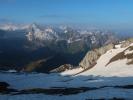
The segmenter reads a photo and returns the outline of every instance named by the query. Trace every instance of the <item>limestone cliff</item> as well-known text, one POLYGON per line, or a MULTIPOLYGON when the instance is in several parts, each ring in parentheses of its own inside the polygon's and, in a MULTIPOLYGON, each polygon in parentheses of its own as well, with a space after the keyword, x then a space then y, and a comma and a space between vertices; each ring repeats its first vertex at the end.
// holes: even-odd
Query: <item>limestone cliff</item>
POLYGON ((93 50, 88 52, 81 62, 80 61, 79 66, 83 68, 84 69, 88 69, 93 67, 97 62, 97 61, 101 55, 105 54, 108 50, 112 49, 116 46, 114 44, 110 44, 108 45, 107 45, 103 47, 96 49, 93 50))

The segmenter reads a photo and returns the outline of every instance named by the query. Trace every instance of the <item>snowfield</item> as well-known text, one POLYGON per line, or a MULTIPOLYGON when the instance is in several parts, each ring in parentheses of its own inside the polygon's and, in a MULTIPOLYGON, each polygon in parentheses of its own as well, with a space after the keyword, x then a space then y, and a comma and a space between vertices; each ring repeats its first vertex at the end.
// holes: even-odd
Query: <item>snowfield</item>
POLYGON ((55 87, 60 88, 58 87, 66 88, 77 88, 81 87, 90 88, 98 88, 96 89, 89 90, 85 92, 84 92, 67 95, 57 94, 55 95, 51 94, 52 95, 48 94, 48 95, 44 93, 28 94, 20 94, 16 95, 8 94, 1 94, 0 96, 0 100, 41 100, 71 100, 75 99, 79 100, 94 99, 98 99, 102 98, 111 99, 115 97, 120 98, 128 99, 132 99, 133 97, 133 77, 110 77, 92 76, 61 76, 57 74, 52 74, 48 75, 44 74, 25 74, 5 73, 1 73, 0 76, 1 76, 0 81, 2 81, 6 82, 10 84, 10 88, 14 88, 19 90, 26 89, 38 88, 53 89, 51 88, 55 87), (131 85, 131 89, 122 87, 125 86, 129 86, 127 85, 131 85), (121 86, 122 88, 116 88, 117 86, 121 86))
MULTIPOLYGON (((59 74, 57 73, 46 74, 40 73, 16 73, 4 72, 0 72, 0 82, 6 82, 10 84, 10 87, 19 91, 33 89, 38 89, 36 90, 42 89, 46 89, 38 93, 38 92, 34 91, 34 95, 32 91, 25 92, 21 92, 18 94, 13 93, 7 94, 0 94, 0 100, 75 100, 73 99, 80 100, 101 99, 121 99, 132 100, 133 98, 133 65, 127 65, 126 63, 128 59, 122 59, 112 62, 109 65, 108 63, 112 57, 123 51, 128 48, 122 48, 121 49, 119 45, 115 46, 117 47, 116 49, 112 49, 100 57, 95 66, 89 70, 86 71, 76 75, 73 75, 77 73, 84 70, 82 68, 78 68, 66 71, 59 74), (54 91, 52 92, 46 92, 46 90, 49 91, 54 91), (57 89, 57 93, 53 92, 57 89)), ((132 53, 132 51, 125 50, 127 54, 132 53)))

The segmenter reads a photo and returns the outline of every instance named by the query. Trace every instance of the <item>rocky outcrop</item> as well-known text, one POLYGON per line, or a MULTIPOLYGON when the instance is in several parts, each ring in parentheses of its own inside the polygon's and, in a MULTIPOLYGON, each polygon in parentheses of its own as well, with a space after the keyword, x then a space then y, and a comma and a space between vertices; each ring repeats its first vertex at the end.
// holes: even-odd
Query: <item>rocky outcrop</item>
POLYGON ((123 59, 127 59, 126 65, 127 64, 128 65, 133 64, 133 46, 130 46, 123 51, 117 54, 113 57, 111 58, 109 62, 108 62, 106 66, 115 61, 122 60, 123 59))
POLYGON ((85 69, 88 69, 93 67, 97 62, 97 61, 101 55, 105 54, 108 50, 115 48, 115 45, 114 44, 110 44, 108 45, 107 45, 98 49, 93 50, 88 52, 81 62, 80 62, 79 66, 85 69))
POLYGON ((0 82, 0 93, 6 91, 9 86, 9 84, 5 82, 0 82))
POLYGON ((66 64, 62 65, 59 67, 50 71, 51 72, 61 72, 72 69, 73 67, 73 66, 69 64, 66 64))
POLYGON ((129 46, 132 42, 133 44, 133 38, 131 38, 127 40, 122 42, 121 45, 122 48, 129 46))

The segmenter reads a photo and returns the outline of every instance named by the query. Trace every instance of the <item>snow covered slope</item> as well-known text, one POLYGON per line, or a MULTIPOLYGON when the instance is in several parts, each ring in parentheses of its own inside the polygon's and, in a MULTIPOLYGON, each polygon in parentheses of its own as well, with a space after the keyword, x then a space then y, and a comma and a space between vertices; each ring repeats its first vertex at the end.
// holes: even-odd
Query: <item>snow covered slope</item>
POLYGON ((97 64, 90 69, 84 71, 84 69, 80 67, 78 68, 66 71, 59 74, 57 73, 46 74, 38 73, 18 73, 0 72, 0 82, 5 82, 11 85, 9 87, 10 90, 11 88, 10 92, 5 94, 0 94, 0 100, 30 100, 28 99, 37 100, 74 100, 72 99, 80 100, 101 99, 107 99, 105 100, 112 99, 117 99, 132 100, 133 96, 133 69, 132 60, 133 46, 131 43, 128 47, 121 48, 121 44, 117 45, 115 45, 115 48, 107 51, 105 54, 101 55, 99 59, 97 60, 97 64), (18 90, 16 91, 11 91, 13 89, 18 90), (78 73, 80 74, 75 74, 78 73))
POLYGON ((115 48, 108 51, 104 54, 101 56, 100 57, 97 61, 95 66, 92 66, 94 67, 86 71, 83 71, 86 69, 81 68, 77 68, 72 70, 66 71, 60 74, 65 75, 69 75, 74 74, 72 75, 79 73, 78 75, 82 75, 89 76, 87 75, 102 76, 106 77, 115 76, 122 76, 120 77, 125 76, 123 77, 128 76, 133 76, 133 62, 132 64, 133 58, 133 46, 132 46, 133 44, 131 44, 128 46, 124 48, 121 48, 121 44, 117 45, 116 44, 115 48), (80 73, 81 71, 82 73, 80 73))

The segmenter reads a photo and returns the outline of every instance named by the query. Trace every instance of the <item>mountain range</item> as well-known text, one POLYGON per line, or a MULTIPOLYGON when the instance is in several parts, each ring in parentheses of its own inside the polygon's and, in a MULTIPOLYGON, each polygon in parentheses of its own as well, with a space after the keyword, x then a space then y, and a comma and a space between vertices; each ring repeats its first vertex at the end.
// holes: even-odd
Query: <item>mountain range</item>
POLYGON ((70 64, 75 67, 78 66, 79 63, 83 58, 88 51, 111 43, 116 43, 123 39, 119 36, 112 32, 104 30, 91 30, 85 29, 87 30, 78 29, 68 26, 62 25, 58 26, 46 25, 37 24, 33 23, 34 24, 24 25, 8 24, 0 25, 0 68, 1 70, 5 70, 14 69, 18 71, 31 71, 44 72, 48 72, 62 65, 66 64, 70 64))
POLYGON ((100 99, 107 100, 132 100, 133 92, 133 74, 132 72, 133 68, 132 63, 133 65, 133 38, 130 38, 130 39, 119 42, 115 44, 110 44, 88 51, 85 56, 76 68, 75 66, 75 68, 69 64, 63 65, 58 69, 52 71, 61 71, 57 73, 50 73, 48 74, 44 73, 30 72, 32 73, 20 72, 16 72, 12 70, 8 71, 0 71, 0 98, 1 100, 6 99, 19 99, 26 100, 31 99, 54 100, 52 99, 61 100, 68 100, 72 99, 83 100, 102 100, 100 99), (61 69, 64 68, 64 71, 61 69))

